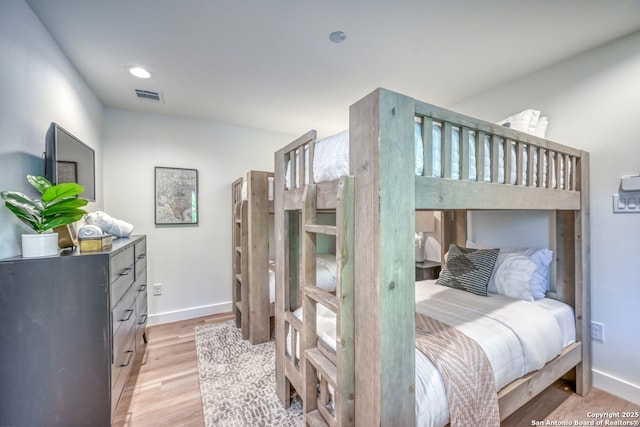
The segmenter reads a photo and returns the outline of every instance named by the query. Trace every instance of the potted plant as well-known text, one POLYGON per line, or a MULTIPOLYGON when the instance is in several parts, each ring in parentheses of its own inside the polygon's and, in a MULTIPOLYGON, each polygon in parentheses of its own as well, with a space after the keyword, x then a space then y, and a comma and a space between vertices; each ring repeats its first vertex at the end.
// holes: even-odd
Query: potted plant
POLYGON ((54 186, 45 177, 28 175, 26 180, 41 193, 41 198, 32 198, 22 193, 13 191, 0 191, 0 196, 5 202, 5 206, 12 212, 25 224, 31 228, 37 234, 22 234, 22 241, 23 257, 36 257, 58 255, 58 237, 57 233, 46 232, 54 228, 70 224, 79 220, 87 213, 82 207, 89 202, 85 199, 76 197, 84 191, 84 187, 76 183, 62 183, 54 186))

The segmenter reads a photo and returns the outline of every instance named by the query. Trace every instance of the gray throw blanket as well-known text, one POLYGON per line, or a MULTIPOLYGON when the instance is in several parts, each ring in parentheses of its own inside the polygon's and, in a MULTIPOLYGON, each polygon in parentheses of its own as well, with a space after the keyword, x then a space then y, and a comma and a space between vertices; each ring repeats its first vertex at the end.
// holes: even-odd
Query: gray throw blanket
POLYGON ((428 316, 416 312, 416 347, 427 356, 441 373, 447 394, 450 414, 450 423, 451 427, 459 426, 463 427, 474 426, 491 427, 500 425, 500 419, 497 395, 493 370, 483 350, 475 341, 456 329, 428 316))

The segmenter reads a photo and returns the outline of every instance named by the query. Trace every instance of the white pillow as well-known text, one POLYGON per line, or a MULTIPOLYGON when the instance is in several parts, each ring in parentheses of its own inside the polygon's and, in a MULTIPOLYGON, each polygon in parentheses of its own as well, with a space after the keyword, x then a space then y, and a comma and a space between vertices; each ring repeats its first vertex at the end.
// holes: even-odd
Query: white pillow
POLYGON ((523 111, 498 122, 501 125, 516 130, 524 132, 531 134, 535 134, 536 126, 538 122, 540 115, 540 111, 538 110, 528 109, 523 111))
MULTIPOLYGON (((530 248, 523 251, 536 265, 536 269, 529 279, 529 283, 534 299, 540 299, 545 298, 546 291, 549 287, 549 271, 551 263, 553 259, 553 251, 549 249, 540 249, 530 248)), ((508 248, 507 251, 513 251, 508 248)), ((515 252, 520 250, 513 250, 515 252)))
MULTIPOLYGON (((508 256, 503 256, 499 266, 497 261, 492 277, 493 285, 493 292, 499 294, 527 301, 533 301, 534 299, 529 284, 529 279, 535 271, 536 267, 535 263, 528 257, 521 253, 515 253, 508 256)), ((488 285, 488 292, 492 292, 488 285)))
POLYGON ((549 267, 553 258, 553 252, 549 249, 537 249, 533 248, 523 249, 501 248, 492 277, 489 282, 488 287, 488 292, 501 293, 497 286, 495 281, 496 277, 500 275, 502 280, 506 277, 514 278, 513 272, 509 271, 512 268, 518 268, 522 267, 522 262, 513 264, 511 262, 511 257, 517 260, 522 256, 527 257, 535 267, 531 272, 520 270, 522 277, 515 280, 514 286, 518 287, 521 281, 525 281, 528 285, 531 295, 535 299, 539 299, 544 298, 548 287, 549 277, 549 267))
MULTIPOLYGON (((553 251, 549 249, 527 248, 501 248, 494 269, 492 276, 489 282, 487 291, 491 293, 502 293, 497 287, 495 281, 496 275, 500 275, 500 280, 509 277, 514 278, 510 268, 520 268, 521 278, 516 278, 515 287, 520 286, 522 280, 526 281, 533 299, 544 299, 549 282, 549 273, 550 265, 553 259, 553 251), (519 256, 526 256, 535 266, 534 270, 528 274, 522 267, 525 263, 519 261, 519 256), (510 260, 512 257, 516 257, 516 262, 511 264, 510 260)), ((465 245, 469 248, 483 248, 478 243, 471 241, 467 241, 465 245)), ((509 293, 518 294, 517 290, 509 293)))
POLYGON ((545 138, 546 132, 548 125, 548 117, 544 116, 539 118, 539 120, 535 127, 534 135, 539 136, 537 137, 545 138))

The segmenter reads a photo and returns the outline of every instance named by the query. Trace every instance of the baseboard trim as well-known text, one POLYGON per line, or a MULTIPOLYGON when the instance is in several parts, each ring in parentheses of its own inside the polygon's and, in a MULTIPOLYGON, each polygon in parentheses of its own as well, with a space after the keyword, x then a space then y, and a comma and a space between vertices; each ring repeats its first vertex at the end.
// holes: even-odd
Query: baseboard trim
POLYGON ((597 388, 627 400, 637 405, 640 405, 640 386, 628 382, 624 380, 603 372, 593 369, 593 386, 597 388))
POLYGON ((147 325, 150 326, 161 324, 190 319, 222 313, 226 313, 231 311, 232 304, 230 301, 225 303, 221 303, 189 308, 181 310, 152 314, 149 314, 147 320, 147 325))

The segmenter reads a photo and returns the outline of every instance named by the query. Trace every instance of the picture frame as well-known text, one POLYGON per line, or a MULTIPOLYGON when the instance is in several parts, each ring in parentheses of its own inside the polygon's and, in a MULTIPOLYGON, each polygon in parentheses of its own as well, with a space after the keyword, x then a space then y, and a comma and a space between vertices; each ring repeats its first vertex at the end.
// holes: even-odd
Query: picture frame
POLYGON ((71 161, 57 161, 57 177, 58 181, 57 184, 64 183, 78 183, 77 162, 71 161))
POLYGON ((193 169, 169 167, 161 167, 155 166, 155 225, 198 225, 198 173, 197 169, 193 169))

